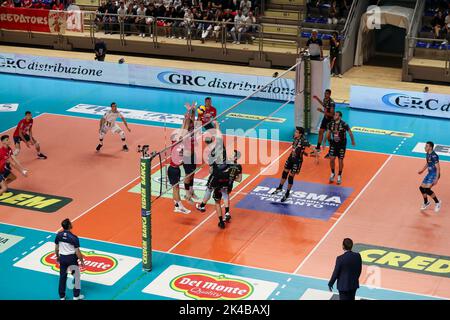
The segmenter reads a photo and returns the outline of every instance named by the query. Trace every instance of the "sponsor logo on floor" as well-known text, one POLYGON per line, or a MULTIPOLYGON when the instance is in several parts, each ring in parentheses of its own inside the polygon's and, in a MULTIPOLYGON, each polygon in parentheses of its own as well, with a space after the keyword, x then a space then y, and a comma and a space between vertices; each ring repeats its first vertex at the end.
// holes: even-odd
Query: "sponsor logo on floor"
MULTIPOLYGON (((314 289, 308 288, 300 298, 299 300, 339 300, 339 294, 328 291, 314 289)), ((373 299, 364 298, 356 296, 354 300, 371 300, 373 299)))
MULTIPOLYGON (((93 282, 105 285, 113 285, 137 265, 142 261, 137 258, 90 249, 86 248, 82 248, 82 253, 84 257, 85 267, 81 269, 81 280, 86 281, 93 282)), ((56 256, 54 252, 55 246, 53 242, 47 242, 14 264, 14 266, 22 268, 51 274, 59 276, 59 266, 56 261, 56 256)))
POLYGON ((14 112, 18 110, 19 104, 15 103, 7 103, 5 104, 0 104, 0 112, 14 112))
MULTIPOLYGON (((118 109, 126 119, 140 120, 147 121, 170 124, 174 124, 181 125, 184 119, 184 115, 180 114, 173 114, 140 110, 129 109, 121 108, 120 105, 118 109)), ((102 106, 86 104, 79 104, 75 106, 67 110, 67 111, 71 112, 102 116, 108 111, 110 110, 110 106, 102 106)))
POLYGON ((25 238, 23 237, 4 233, 0 233, 0 253, 2 253, 13 246, 19 242, 25 238))
POLYGON ((247 120, 252 120, 259 121, 263 120, 267 122, 272 122, 281 123, 285 122, 286 118, 269 117, 257 115, 250 114, 234 113, 229 113, 225 115, 227 116, 226 117, 242 119, 247 120))
POLYGON ((388 268, 403 271, 432 275, 442 277, 450 277, 450 257, 437 255, 428 253, 410 251, 399 249, 363 244, 355 244, 353 250, 360 253, 362 258, 363 264, 368 265, 375 265, 384 268, 388 268))
POLYGON ((41 212, 46 213, 52 213, 57 211, 71 202, 73 200, 70 198, 62 197, 53 195, 43 194, 29 191, 25 191, 13 189, 8 189, 8 191, 0 195, 0 205, 3 205, 18 208, 32 210, 41 212))
MULTIPOLYGON (((152 182, 151 186, 152 196, 159 196, 161 189, 163 193, 160 197, 168 198, 172 199, 171 187, 168 180, 166 168, 164 168, 161 175, 161 170, 152 173, 152 182), (168 190, 170 192, 164 192, 168 190), (162 184, 162 190, 161 187, 161 182, 162 184)), ((206 188, 209 173, 208 168, 204 168, 195 174, 194 183, 194 191, 198 198, 199 196, 199 202, 204 197, 207 187, 206 188)), ((234 182, 234 188, 236 188, 250 176, 247 174, 242 174, 242 178, 241 182, 234 182)), ((130 189, 129 192, 136 193, 140 194, 140 183, 130 189)), ((180 192, 184 192, 184 184, 180 182, 180 192)), ((182 182, 184 178, 184 172, 185 171, 181 170, 182 172, 180 181, 182 182)), ((211 198, 208 202, 209 204, 213 204, 214 200, 211 198)))
POLYGON ((282 203, 281 200, 285 192, 275 195, 270 194, 275 190, 279 183, 279 179, 271 178, 266 178, 257 185, 247 196, 237 203, 236 207, 244 209, 296 216, 316 219, 327 220, 336 212, 341 205, 353 192, 352 188, 306 182, 295 181, 291 191, 290 196, 286 202, 282 203))
POLYGON ((414 136, 414 134, 412 133, 402 132, 389 130, 379 129, 372 128, 360 127, 355 126, 350 129, 354 132, 357 132, 369 134, 384 135, 394 136, 397 137, 410 138, 414 136))
MULTIPOLYGON (((450 146, 445 145, 435 144, 434 150, 437 154, 441 156, 445 156, 450 157, 450 146)), ((425 147, 426 143, 424 142, 421 142, 417 143, 412 152, 425 154, 425 147)))
POLYGON ((211 271, 175 265, 171 265, 146 287, 144 288, 142 292, 155 295, 184 300, 260 300, 267 299, 278 286, 278 283, 255 279, 223 274, 211 271))

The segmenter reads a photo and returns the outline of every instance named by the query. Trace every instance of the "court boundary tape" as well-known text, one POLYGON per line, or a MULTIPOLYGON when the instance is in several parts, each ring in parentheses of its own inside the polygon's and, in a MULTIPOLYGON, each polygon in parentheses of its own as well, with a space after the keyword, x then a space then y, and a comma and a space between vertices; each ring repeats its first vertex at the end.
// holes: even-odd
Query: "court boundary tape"
MULTIPOLYGON (((327 281, 330 279, 307 275, 277 270, 245 265, 229 262, 215 260, 204 258, 183 254, 176 253, 153 249, 152 251, 158 253, 171 255, 199 260, 221 264, 234 266, 244 268, 252 269, 262 271, 278 273, 283 274, 289 276, 299 276, 305 278, 327 281)), ((445 300, 450 300, 450 298, 420 293, 401 290, 394 289, 383 287, 378 287, 368 286, 362 283, 361 286, 371 290, 375 289, 380 290, 390 291, 424 297, 435 298, 445 300)), ((108 244, 142 250, 142 247, 103 240, 95 239, 88 237, 80 236, 79 238, 81 239, 108 244)), ((47 232, 51 233, 51 231, 29 227, 22 226, 10 223, 0 222, 0 224, 6 225, 43 232, 47 232)))
POLYGON ((298 267, 294 271, 294 273, 298 273, 303 266, 317 249, 318 249, 323 242, 346 215, 353 206, 359 199, 378 176, 383 170, 388 163, 395 156, 391 154, 384 162, 377 171, 353 200, 345 210, 340 216, 338 220, 333 224, 327 232, 322 238, 308 254, 301 262, 298 267))

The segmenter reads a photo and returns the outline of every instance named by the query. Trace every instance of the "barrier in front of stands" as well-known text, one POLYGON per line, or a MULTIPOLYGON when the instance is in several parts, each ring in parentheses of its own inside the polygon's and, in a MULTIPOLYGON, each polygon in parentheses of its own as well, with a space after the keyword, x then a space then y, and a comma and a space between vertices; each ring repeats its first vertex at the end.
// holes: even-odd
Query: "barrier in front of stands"
POLYGON ((350 101, 350 107, 368 110, 380 111, 397 113, 431 117, 450 118, 450 95, 408 91, 379 88, 375 88, 363 86, 351 86, 350 101))
MULTIPOLYGON (((197 71, 169 68, 164 68, 130 64, 124 64, 60 58, 4 53, 0 53, 0 72, 18 74, 78 80, 111 83, 170 89, 239 96, 246 96, 253 91, 274 79, 269 77, 202 71, 197 71)), ((285 101, 294 99, 295 93, 295 79, 281 78, 273 85, 254 96, 260 98, 285 101)))

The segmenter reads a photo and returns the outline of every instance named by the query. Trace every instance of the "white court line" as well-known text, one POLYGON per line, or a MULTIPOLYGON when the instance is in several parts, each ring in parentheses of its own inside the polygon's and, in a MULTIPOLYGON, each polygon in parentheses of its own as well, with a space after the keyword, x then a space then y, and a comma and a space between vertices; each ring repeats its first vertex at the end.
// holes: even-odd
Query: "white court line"
MULTIPOLYGON (((208 220, 217 213, 215 209, 213 209, 213 212, 193 229, 181 239, 172 247, 166 252, 170 253, 180 244, 185 240, 198 229, 208 220)), ((239 189, 239 191, 243 190, 274 164, 278 162, 281 157, 289 151, 290 151, 290 148, 286 148, 286 150, 280 154, 277 158, 262 170, 256 175, 245 185, 239 189)), ((235 198, 238 194, 239 193, 235 193, 230 197, 230 201, 235 198)))
POLYGON ((316 245, 309 253, 295 270, 294 273, 296 274, 303 266, 306 262, 318 248, 323 242, 339 223, 343 218, 346 214, 358 200, 365 191, 371 184, 375 179, 381 172, 389 161, 392 159, 393 155, 390 155, 385 161, 381 167, 378 170, 355 198, 346 209, 339 218, 332 226, 328 231, 316 245))

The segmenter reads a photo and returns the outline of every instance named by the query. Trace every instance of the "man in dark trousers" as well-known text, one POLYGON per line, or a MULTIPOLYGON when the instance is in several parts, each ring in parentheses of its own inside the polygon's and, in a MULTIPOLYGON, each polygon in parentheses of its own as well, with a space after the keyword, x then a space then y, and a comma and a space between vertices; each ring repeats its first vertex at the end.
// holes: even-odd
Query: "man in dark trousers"
POLYGON ((335 267, 331 278, 328 284, 329 290, 332 291, 334 283, 337 279, 337 288, 339 292, 340 300, 355 300, 356 291, 359 287, 359 279, 362 269, 362 260, 360 254, 351 251, 354 242, 348 238, 343 239, 343 250, 346 252, 342 255, 337 257, 335 267))
POLYGON ((99 38, 97 38, 96 41, 94 49, 95 55, 95 60, 100 61, 104 61, 105 59, 107 48, 105 42, 103 41, 99 38))
POLYGON ((56 235, 55 242, 55 253, 60 270, 59 291, 60 300, 66 300, 65 293, 66 289, 67 275, 69 271, 74 277, 75 281, 73 299, 76 300, 80 300, 84 299, 84 296, 80 294, 81 285, 80 276, 80 268, 78 262, 79 259, 81 267, 84 267, 84 261, 80 249, 79 238, 71 232, 72 224, 69 219, 64 219, 61 224, 63 230, 56 235))

